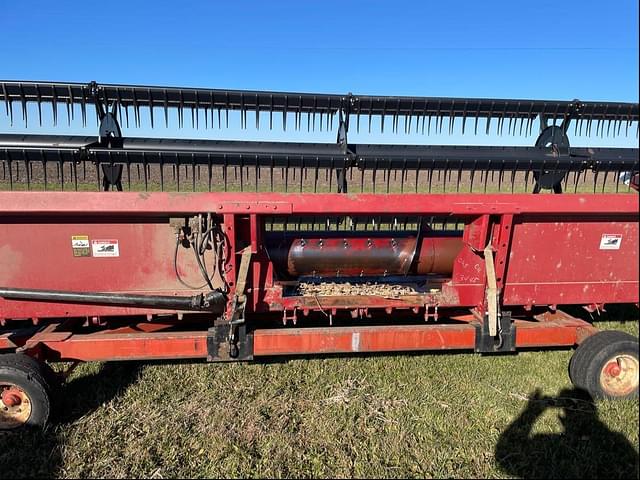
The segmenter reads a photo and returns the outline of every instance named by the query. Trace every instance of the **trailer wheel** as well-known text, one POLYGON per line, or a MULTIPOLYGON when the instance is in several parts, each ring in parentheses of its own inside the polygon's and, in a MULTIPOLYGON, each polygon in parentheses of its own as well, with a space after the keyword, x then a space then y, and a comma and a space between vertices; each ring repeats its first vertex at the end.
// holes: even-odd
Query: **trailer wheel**
POLYGON ((50 396, 51 392, 51 386, 48 380, 49 374, 47 365, 23 354, 2 354, 0 358, 0 430, 12 430, 31 427, 42 427, 46 424, 49 417, 51 406, 50 396))
POLYGON ((604 331, 593 335, 585 340, 577 349, 572 358, 569 365, 569 373, 572 383, 577 387, 588 391, 596 399, 621 399, 634 398, 638 396, 639 375, 640 371, 638 339, 626 333, 618 331, 604 331))

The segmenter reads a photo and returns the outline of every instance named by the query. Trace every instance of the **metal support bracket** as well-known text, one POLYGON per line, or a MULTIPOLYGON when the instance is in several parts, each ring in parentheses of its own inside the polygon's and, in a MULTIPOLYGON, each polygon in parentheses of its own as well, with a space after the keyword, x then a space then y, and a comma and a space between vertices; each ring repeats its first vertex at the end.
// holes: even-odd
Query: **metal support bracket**
POLYGON ((104 191, 109 191, 111 188, 111 186, 115 186, 118 191, 123 191, 122 180, 123 164, 113 164, 109 165, 103 164, 101 166, 103 174, 102 185, 104 191))
POLYGON ((348 143, 348 138, 349 120, 351 111, 351 107, 355 100, 350 92, 346 98, 346 100, 339 111, 339 123, 337 137, 337 143, 340 148, 342 153, 345 157, 345 168, 336 169, 338 193, 347 193, 348 189, 346 173, 351 163, 356 159, 356 153, 348 143))
POLYGON ((244 294, 252 253, 250 246, 242 250, 241 259, 237 280, 235 293, 231 305, 231 315, 228 324, 228 333, 227 340, 229 347, 229 356, 236 359, 239 354, 239 329, 245 325, 245 321, 246 295, 244 294))
POLYGON ((566 134, 569 128, 571 121, 575 119, 580 114, 583 107, 583 103, 578 99, 574 99, 572 102, 569 110, 565 117, 564 117, 560 127, 565 134, 566 134))
MULTIPOLYGON (((110 104, 104 90, 93 80, 89 85, 89 90, 93 98, 99 123, 98 137, 97 141, 87 145, 80 149, 80 156, 81 160, 90 160, 90 149, 98 147, 105 148, 123 148, 123 141, 121 129, 117 117, 118 102, 115 101, 110 104)), ((123 164, 114 164, 106 165, 101 165, 103 175, 102 180, 102 187, 104 191, 109 191, 113 185, 119 191, 123 191, 122 180, 123 164)))
POLYGON ((95 104, 96 112, 98 116, 99 124, 99 130, 98 143, 100 146, 115 147, 122 147, 122 135, 120 126, 117 120, 116 114, 119 102, 115 101, 110 105, 104 89, 100 88, 96 82, 94 80, 88 85, 95 104))
POLYGON ((424 318, 425 322, 427 322, 432 319, 435 322, 437 322, 439 317, 438 310, 438 304, 436 303, 428 303, 426 304, 425 305, 425 311, 424 318), (430 310, 433 309, 433 311, 430 310))
POLYGON ((248 361, 253 359, 253 333, 247 333, 246 324, 236 325, 235 338, 235 352, 233 352, 228 348, 229 342, 229 329, 227 323, 221 323, 209 328, 207 334, 207 361, 212 362, 239 361, 248 361), (230 354, 235 353, 235 357, 230 354))
POLYGON ((478 353, 493 353, 514 352, 516 343, 516 328, 511 319, 511 312, 500 312, 497 336, 493 336, 489 331, 490 322, 488 320, 488 315, 485 315, 484 322, 476 324, 476 336, 475 351, 478 353))
POLYGON ((294 326, 297 324, 297 309, 298 308, 294 307, 291 314, 289 315, 287 309, 284 309, 283 314, 283 326, 287 326, 289 320, 291 320, 294 326))
POLYGON ((498 320, 499 316, 498 309, 498 295, 499 295, 496 278, 493 254, 493 249, 490 243, 484 248, 484 254, 487 282, 487 289, 486 293, 487 299, 487 314, 484 323, 488 323, 488 332, 491 337, 496 337, 498 332, 498 320))
MULTIPOLYGON (((580 113, 582 105, 578 99, 573 101, 572 106, 560 125, 548 125, 547 119, 543 114, 539 115, 540 123, 540 133, 535 144, 536 147, 545 149, 550 148, 554 156, 559 159, 563 157, 568 158, 570 155, 570 143, 567 133, 571 120, 580 113)), ((543 189, 551 190, 555 193, 562 193, 562 182, 567 174, 567 170, 557 169, 555 165, 550 165, 551 168, 544 168, 534 173, 535 183, 533 193, 538 193, 543 189)))

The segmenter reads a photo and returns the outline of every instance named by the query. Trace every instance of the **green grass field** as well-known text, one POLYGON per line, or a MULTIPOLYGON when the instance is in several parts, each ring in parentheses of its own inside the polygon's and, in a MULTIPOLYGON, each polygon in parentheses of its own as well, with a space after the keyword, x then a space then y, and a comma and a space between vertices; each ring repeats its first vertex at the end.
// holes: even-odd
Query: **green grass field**
MULTIPOLYGON (((84 364, 76 370, 61 393, 57 416, 46 432, 0 435, 0 478, 44 476, 69 477, 397 477, 612 477, 638 477, 638 401, 593 402, 571 387, 566 370, 572 352, 556 350, 495 357, 472 354, 441 354, 308 358, 256 364, 156 363, 84 364)), ((638 336, 638 320, 596 323, 601 328, 617 328, 638 336)))

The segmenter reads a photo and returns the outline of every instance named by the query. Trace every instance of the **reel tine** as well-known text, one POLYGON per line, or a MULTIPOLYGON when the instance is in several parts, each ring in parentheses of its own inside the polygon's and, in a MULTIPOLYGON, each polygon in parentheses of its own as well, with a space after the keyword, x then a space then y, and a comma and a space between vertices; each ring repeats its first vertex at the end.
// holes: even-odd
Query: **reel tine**
POLYGON ((25 128, 29 127, 28 126, 28 122, 27 103, 26 98, 24 92, 22 83, 19 83, 20 99, 21 106, 23 119, 25 123, 25 128))
POLYGON ((195 159, 195 155, 193 152, 191 155, 192 164, 191 162, 191 167, 192 187, 192 191, 195 192, 196 190, 196 180, 195 176, 196 170, 195 159))
MULTIPOLYGON (((164 192, 164 165, 163 156, 160 157, 159 166, 160 190, 164 192)), ((210 169, 211 167, 210 163, 210 159, 209 162, 209 178, 210 176, 210 169)), ((127 163, 127 171, 129 171, 129 163, 127 163)), ((129 186, 129 191, 130 189, 130 182, 128 182, 129 186)))
MULTIPOLYGON (((149 103, 148 107, 150 119, 151 127, 153 130, 154 126, 153 105, 153 99, 151 89, 147 89, 147 93, 149 98, 149 103)), ((196 94, 196 103, 197 101, 197 92, 196 94)))
MULTIPOLYGON (((58 157, 57 170, 59 178, 61 191, 65 190, 64 189, 64 165, 63 158, 61 152, 58 152, 58 157)), ((96 162, 96 168, 98 168, 98 162, 96 162)), ((99 178, 99 174, 97 177, 99 178)))
POLYGON ((490 112, 487 118, 486 123, 485 133, 487 136, 490 132, 490 128, 492 117, 492 113, 494 109, 495 103, 496 102, 492 102, 491 108, 491 112, 490 112))
MULTIPOLYGON (((176 156, 175 174, 176 188, 179 193, 181 191, 180 186, 180 161, 177 155, 176 156)), ((139 166, 138 167, 138 180, 140 179, 139 166)))
POLYGON ((238 167, 234 167, 234 169, 236 176, 236 180, 238 177, 238 170, 239 172, 239 181, 240 191, 244 193, 244 155, 240 155, 239 158, 240 163, 238 167))
POLYGON ((270 166, 269 170, 270 176, 270 191, 273 192, 274 190, 274 159, 272 154, 270 157, 270 166))
POLYGON ((304 172, 306 172, 306 168, 304 164, 304 160, 301 162, 301 166, 299 174, 299 193, 302 193, 303 191, 303 186, 304 172))
POLYGON ((259 165, 258 161, 258 157, 256 154, 255 159, 254 169, 255 185, 255 192, 258 192, 259 187, 260 173, 259 165))
POLYGON ((100 182, 100 167, 99 162, 95 162, 94 164, 95 166, 96 178, 98 191, 100 191, 102 190, 102 186, 100 182))
POLYGON ((473 193, 473 187, 476 170, 478 161, 477 162, 477 158, 474 162, 473 167, 470 172, 470 178, 469 193, 473 193))
POLYGON ((36 84, 36 93, 37 97, 36 100, 38 112, 38 114, 39 125, 41 128, 42 124, 42 101, 40 89, 39 85, 36 84))
POLYGON ((288 192, 288 183, 289 171, 289 167, 290 163, 289 156, 287 156, 286 159, 287 166, 283 169, 285 184, 285 192, 288 192))
POLYGON ((487 187, 489 172, 491 170, 489 170, 491 162, 492 161, 489 161, 489 165, 487 170, 483 172, 484 178, 484 188, 483 192, 486 193, 487 193, 487 187))
POLYGON ((141 123, 140 112, 140 106, 138 102, 137 97, 136 90, 132 89, 133 106, 134 110, 134 123, 137 128, 139 128, 141 123))
POLYGON ((77 165, 75 162, 71 161, 70 164, 71 166, 74 183, 74 190, 77 191, 78 191, 78 182, 77 169, 77 165))
POLYGON ((407 178, 406 158, 404 159, 403 160, 403 166, 401 170, 401 183, 400 181, 401 189, 401 193, 404 193, 404 188, 405 182, 407 178))
POLYGON ((168 104, 167 91, 165 88, 163 91, 163 110, 165 122, 165 128, 168 128, 168 104))
POLYGON ((313 189, 314 193, 317 193, 318 178, 319 170, 319 160, 317 156, 316 159, 316 164, 314 170, 314 184, 313 189))
POLYGON ((373 193, 376 193, 376 178, 378 167, 378 159, 376 158, 374 162, 374 167, 372 173, 372 187, 373 193))
POLYGON ((148 165, 145 152, 143 152, 142 155, 143 164, 144 176, 144 185, 145 191, 148 191, 148 165))
POLYGON ((9 118, 9 125, 13 127, 13 114, 12 101, 10 100, 6 85, 3 81, 0 85, 2 88, 3 98, 5 106, 6 114, 9 118))
POLYGON ((474 135, 477 135, 478 124, 479 118, 479 112, 480 114, 479 108, 481 107, 478 107, 478 110, 475 117, 474 126, 474 135))
POLYGON ((9 182, 10 190, 13 190, 13 181, 12 164, 12 160, 10 151, 7 151, 7 155, 6 160, 9 179, 9 182))
POLYGON ((21 171, 20 166, 22 163, 25 167, 25 171, 28 170, 27 167, 27 163, 24 161, 18 160, 14 160, 15 170, 15 178, 16 182, 21 183, 21 179, 22 175, 21 171))
MULTIPOLYGON (((30 190, 30 188, 29 165, 28 160, 27 160, 20 162, 21 161, 17 161, 15 162, 16 168, 16 178, 19 182, 20 180, 20 171, 19 167, 21 162, 24 165, 25 169, 25 177, 27 181, 27 190, 30 190)), ((25 152, 26 156, 28 156, 28 152, 25 152)))
MULTIPOLYGON (((48 185, 48 178, 47 165, 46 154, 44 151, 40 151, 43 174, 44 189, 46 192, 48 185)), ((83 161, 83 167, 86 165, 85 161, 84 163, 83 161)), ((74 160, 72 157, 72 161, 74 160)))
POLYGON ((131 165, 128 161, 126 164, 127 178, 128 189, 130 192, 131 188, 131 165))
POLYGON ((443 185, 442 190, 443 188, 443 193, 446 193, 447 189, 446 191, 447 178, 449 171, 449 161, 448 157, 445 161, 445 166, 443 178, 443 185))
MULTIPOLYGON (((461 170, 462 169, 458 168, 456 174, 457 172, 457 176, 455 184, 456 184, 456 193, 459 193, 460 189, 461 175, 461 170)), ((449 178, 451 181, 451 177, 453 169, 452 170, 450 173, 449 178)))
POLYGON ((224 192, 228 192, 228 161, 227 156, 228 155, 224 154, 223 159, 223 168, 222 172, 223 178, 223 184, 224 192))
POLYGON ((511 169, 511 176, 510 180, 511 186, 511 193, 514 193, 515 189, 516 167, 515 169, 515 167, 511 169))
POLYGON ((468 101, 466 100, 464 105, 462 117, 462 127, 461 132, 463 136, 465 132, 465 126, 466 122, 467 112, 468 101))
MULTIPOLYGON (((214 112, 216 103, 215 103, 213 95, 213 92, 210 92, 210 103, 209 120, 210 128, 213 129, 214 127, 214 112)), ((205 114, 206 116, 206 111, 205 114)))

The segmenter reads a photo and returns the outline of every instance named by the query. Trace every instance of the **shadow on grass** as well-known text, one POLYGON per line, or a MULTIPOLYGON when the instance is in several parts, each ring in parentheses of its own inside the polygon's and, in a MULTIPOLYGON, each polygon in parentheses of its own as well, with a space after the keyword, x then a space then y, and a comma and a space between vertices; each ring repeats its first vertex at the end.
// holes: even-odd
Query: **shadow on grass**
POLYGON ((97 373, 72 380, 58 390, 52 406, 52 417, 48 426, 44 431, 36 430, 17 433, 0 433, 0 478, 27 478, 40 477, 52 478, 61 475, 62 461, 62 450, 64 443, 61 433, 64 427, 68 426, 105 403, 117 397, 129 386, 136 382, 141 370, 142 364, 133 362, 118 362, 114 363, 105 363, 97 373))
POLYGON ((496 446, 495 457, 498 464, 506 474, 526 478, 638 478, 638 454, 632 444, 620 433, 612 431, 599 420, 596 406, 588 393, 575 389, 565 389, 556 397, 542 397, 539 391, 534 392, 523 411, 502 434, 496 446), (544 433, 532 433, 534 424, 547 408, 556 408, 562 411, 558 416, 565 430, 562 434, 544 433))

